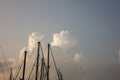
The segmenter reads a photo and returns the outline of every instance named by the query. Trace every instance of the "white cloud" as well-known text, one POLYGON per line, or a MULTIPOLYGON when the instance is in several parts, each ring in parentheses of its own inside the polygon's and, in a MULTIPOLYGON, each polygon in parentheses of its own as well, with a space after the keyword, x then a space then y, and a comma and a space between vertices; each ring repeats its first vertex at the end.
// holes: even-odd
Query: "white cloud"
POLYGON ((19 58, 19 62, 22 62, 23 60, 25 51, 27 51, 28 54, 29 50, 27 47, 24 47, 24 48, 20 50, 19 58))
POLYGON ((53 34, 53 41, 51 42, 52 46, 57 46, 63 48, 69 48, 69 47, 74 45, 76 42, 72 37, 69 32, 70 31, 60 31, 62 32, 53 34))
POLYGON ((20 50, 20 54, 19 57, 21 60, 25 50, 26 51, 28 52, 26 53, 32 53, 37 46, 38 42, 43 40, 44 39, 44 35, 39 33, 40 32, 33 32, 33 33, 29 35, 28 44, 28 46, 23 48, 23 49, 20 50))
MULTIPOLYGON (((9 72, 9 68, 13 67, 14 65, 15 67, 16 62, 14 58, 9 58, 7 61, 0 59, 1 70, 2 68, 5 74, 9 72)), ((2 72, 0 69, 0 74, 2 72)))
POLYGON ((38 42, 43 40, 44 39, 44 35, 39 33, 40 32, 33 32, 33 33, 29 35, 28 44, 28 46, 23 48, 23 49, 20 50, 19 58, 18 62, 21 64, 22 61, 23 63, 24 54, 26 50, 27 52, 27 58, 26 59, 27 63, 31 65, 31 63, 33 63, 36 57, 37 56, 32 54, 32 53, 36 53, 37 52, 37 48, 36 48, 38 44, 38 42))
POLYGON ((15 59, 14 58, 10 58, 6 61, 4 60, 0 60, 1 65, 5 67, 7 67, 8 65, 8 67, 14 64, 15 63, 15 59))
POLYGON ((30 36, 29 34, 28 47, 31 53, 32 51, 35 47, 36 47, 38 42, 43 40, 44 39, 44 35, 39 33, 40 32, 33 32, 30 36))
MULTIPOLYGON (((77 62, 81 59, 82 54, 80 53, 76 53, 74 56, 70 54, 67 54, 63 51, 60 50, 64 50, 62 48, 68 48, 74 45, 75 45, 76 42, 72 37, 68 31, 60 31, 62 32, 53 34, 53 41, 51 42, 52 46, 57 46, 59 47, 55 47, 53 53, 54 54, 57 65, 61 65, 63 66, 68 64, 71 65, 75 64, 73 65, 75 66, 79 66, 75 63, 74 62, 74 61, 77 62), (59 48, 60 46, 61 48, 59 48), (55 55, 54 53, 55 51, 55 55)), ((23 48, 20 52, 19 59, 20 60, 22 60, 19 62, 22 62, 24 57, 24 52, 25 50, 28 51, 27 58, 26 67, 27 67, 26 71, 26 75, 29 75, 30 71, 36 57, 36 55, 30 53, 37 53, 34 51, 37 51, 37 42, 42 40, 44 37, 44 35, 39 34, 41 33, 35 32, 34 34, 33 32, 30 36, 29 34, 28 46, 23 48), (35 56, 30 56, 33 55, 35 56)), ((45 58, 46 57, 47 49, 45 48, 43 48, 44 54, 45 58)), ((54 72, 53 70, 51 77, 56 79, 54 72)), ((51 63, 51 69, 53 65, 51 63)))
POLYGON ((74 60, 75 62, 79 62, 82 57, 82 53, 76 53, 74 56, 74 60))
POLYGON ((8 63, 10 63, 14 65, 16 62, 14 58, 9 58, 8 61, 8 63))

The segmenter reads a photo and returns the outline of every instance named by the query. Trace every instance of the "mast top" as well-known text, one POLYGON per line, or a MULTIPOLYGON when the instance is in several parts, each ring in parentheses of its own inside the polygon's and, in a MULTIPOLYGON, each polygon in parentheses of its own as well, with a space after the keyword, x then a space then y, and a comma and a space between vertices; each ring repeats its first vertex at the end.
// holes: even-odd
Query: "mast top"
POLYGON ((40 41, 37 43, 40 44, 40 41))

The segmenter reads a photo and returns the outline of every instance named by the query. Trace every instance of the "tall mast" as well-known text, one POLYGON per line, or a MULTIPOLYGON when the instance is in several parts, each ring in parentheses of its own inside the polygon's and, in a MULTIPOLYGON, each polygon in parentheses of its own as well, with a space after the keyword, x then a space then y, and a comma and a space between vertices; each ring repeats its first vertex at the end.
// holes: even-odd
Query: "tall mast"
POLYGON ((48 53, 47 64, 47 80, 49 80, 49 68, 50 68, 49 64, 49 60, 50 56, 49 58, 49 52, 50 44, 48 44, 48 53))
POLYGON ((43 80, 44 72, 44 60, 43 62, 44 58, 42 58, 41 69, 40 80, 43 80))
POLYGON ((22 80, 26 80, 24 79, 25 75, 25 71, 26 61, 26 57, 27 51, 25 51, 24 63, 23 67, 23 71, 22 80))
POLYGON ((38 78, 38 72, 39 68, 38 70, 39 64, 39 52, 40 42, 38 42, 38 47, 37 60, 36 69, 36 73, 35 80, 39 79, 38 78))
POLYGON ((10 68, 10 73, 11 71, 10 76, 10 80, 12 80, 12 68, 10 68))

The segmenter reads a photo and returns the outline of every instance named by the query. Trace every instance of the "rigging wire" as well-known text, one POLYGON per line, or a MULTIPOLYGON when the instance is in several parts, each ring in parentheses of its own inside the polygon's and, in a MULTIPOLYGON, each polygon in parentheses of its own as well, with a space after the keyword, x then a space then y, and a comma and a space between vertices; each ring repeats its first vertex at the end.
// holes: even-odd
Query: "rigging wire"
MULTIPOLYGON (((41 49, 41 53, 42 53, 42 59, 43 59, 42 66, 43 67, 42 73, 43 73, 42 78, 39 78, 43 80, 43 79, 47 79, 47 66, 45 62, 45 57, 44 57, 43 49, 42 49, 42 46, 40 42, 40 45, 41 46, 40 49, 41 49), (45 69, 45 71, 44 70, 45 69), (46 71, 46 72, 45 71, 46 71)), ((41 75, 40 76, 41 76, 41 75)))
MULTIPOLYGON (((28 80, 29 80, 33 71, 35 65, 37 61, 37 58, 36 58, 34 63, 33 64, 32 68, 29 75, 28 80)), ((32 55, 31 53, 30 58, 32 55)), ((34 49, 33 53, 35 51, 34 49)), ((40 45, 41 47, 41 44, 40 45)))
POLYGON ((2 55, 5 62, 5 64, 7 67, 8 73, 9 71, 9 67, 5 56, 4 53, 2 46, 0 44, 0 50, 2 55))
POLYGON ((21 69, 17 78, 19 78, 16 80, 20 79, 21 80, 21 75, 20 74, 22 74, 22 70, 21 69))
MULTIPOLYGON (((2 47, 0 43, 0 50, 5 63, 5 64, 7 68, 8 73, 10 74, 9 68, 6 58, 4 54, 3 48, 2 47)), ((4 69, 2 68, 3 70, 2 71, 4 72, 4 69)), ((2 66, 2 65, 1 63, 1 68, 2 66)), ((5 80, 5 75, 4 78, 5 80)), ((4 73, 4 74, 5 74, 6 73, 4 73)))
POLYGON ((2 70, 4 80, 5 80, 5 76, 3 68, 1 61, 0 62, 1 72, 2 70))
POLYGON ((41 69, 40 80, 43 80, 44 78, 44 61, 43 63, 44 59, 45 58, 42 58, 41 69))
POLYGON ((37 60, 38 59, 36 59, 32 67, 31 71, 29 75, 28 80, 30 80, 31 75, 33 71, 35 64, 37 60))
POLYGON ((21 69, 23 64, 23 61, 22 63, 18 69, 18 73, 17 71, 15 79, 16 80, 21 69))
POLYGON ((47 70, 47 66, 46 65, 44 56, 42 47, 41 42, 40 45, 41 47, 40 48, 42 53, 43 61, 45 68, 46 72, 47 70))
POLYGON ((22 68, 23 63, 23 59, 24 55, 22 55, 22 56, 19 60, 19 62, 16 66, 18 70, 13 74, 16 75, 14 79, 15 80, 16 80, 21 68, 22 68), (21 64, 21 62, 22 62, 22 63, 21 64), (17 67, 17 65, 18 65, 18 66, 17 67))
POLYGON ((58 77, 58 80, 60 80, 60 75, 58 71, 57 67, 54 56, 53 57, 53 53, 51 47, 50 48, 51 54, 53 62, 55 69, 56 72, 58 77))

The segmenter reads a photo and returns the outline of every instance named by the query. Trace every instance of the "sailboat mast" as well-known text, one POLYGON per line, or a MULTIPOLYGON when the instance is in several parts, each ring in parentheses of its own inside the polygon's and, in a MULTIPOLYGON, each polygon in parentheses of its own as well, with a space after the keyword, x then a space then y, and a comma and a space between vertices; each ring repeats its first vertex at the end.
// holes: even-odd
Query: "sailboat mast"
POLYGON ((25 75, 25 71, 26 61, 26 57, 27 51, 25 51, 24 63, 23 67, 23 71, 22 80, 26 80, 24 79, 25 75))
POLYGON ((48 53, 47 64, 47 80, 49 80, 49 67, 50 69, 49 62, 49 58, 50 58, 49 54, 50 48, 50 44, 48 44, 48 53))
POLYGON ((11 71, 10 76, 10 80, 12 80, 12 68, 10 68, 10 73, 11 71))
POLYGON ((38 47, 37 60, 36 69, 36 73, 35 80, 39 79, 38 78, 38 72, 39 68, 38 70, 39 64, 39 52, 40 42, 38 42, 38 47))
POLYGON ((45 58, 42 58, 41 69, 40 80, 43 80, 44 72, 44 64, 43 59, 45 58))

